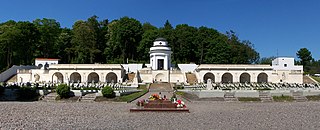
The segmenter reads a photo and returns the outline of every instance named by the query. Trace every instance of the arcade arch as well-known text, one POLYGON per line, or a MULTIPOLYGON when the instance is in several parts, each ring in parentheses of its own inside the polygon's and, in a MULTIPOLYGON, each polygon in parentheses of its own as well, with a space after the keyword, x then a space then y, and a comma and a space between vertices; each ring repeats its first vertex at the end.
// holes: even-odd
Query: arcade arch
POLYGON ((211 79, 211 80, 213 84, 215 82, 215 78, 214 74, 213 74, 209 72, 207 73, 203 76, 203 82, 206 83, 207 83, 207 80, 210 79, 211 79))
POLYGON ((268 81, 268 75, 265 73, 260 73, 257 78, 258 83, 267 83, 268 81))
POLYGON ((225 83, 232 83, 233 81, 233 75, 230 73, 224 73, 222 76, 222 81, 220 82, 225 83))
POLYGON ((251 78, 250 74, 246 73, 242 73, 240 76, 240 83, 250 83, 250 78, 251 78))
POLYGON ((116 83, 117 81, 117 75, 113 72, 109 72, 106 76, 106 82, 109 83, 116 83))
POLYGON ((75 72, 71 74, 70 77, 70 82, 73 83, 81 82, 81 75, 77 72, 75 72))
POLYGON ((52 76, 52 82, 61 83, 65 82, 62 80, 64 79, 62 73, 59 72, 55 72, 52 76))
POLYGON ((99 81, 99 75, 95 72, 93 72, 89 74, 88 77, 88 81, 87 82, 93 83, 91 82, 98 83, 99 81))

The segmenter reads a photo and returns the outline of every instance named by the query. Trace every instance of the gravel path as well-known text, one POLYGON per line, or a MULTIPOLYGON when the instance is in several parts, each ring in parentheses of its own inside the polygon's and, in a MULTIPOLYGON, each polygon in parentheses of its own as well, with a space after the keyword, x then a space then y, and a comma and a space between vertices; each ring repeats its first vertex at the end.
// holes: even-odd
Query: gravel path
POLYGON ((187 113, 142 112, 136 113, 130 113, 129 108, 134 107, 134 103, 111 103, 107 102, 99 103, 61 103, 39 102, 0 102, 0 129, 87 129, 145 129, 197 129, 320 129, 320 102, 302 102, 280 103, 251 103, 229 102, 188 102, 187 105, 191 112, 187 113))

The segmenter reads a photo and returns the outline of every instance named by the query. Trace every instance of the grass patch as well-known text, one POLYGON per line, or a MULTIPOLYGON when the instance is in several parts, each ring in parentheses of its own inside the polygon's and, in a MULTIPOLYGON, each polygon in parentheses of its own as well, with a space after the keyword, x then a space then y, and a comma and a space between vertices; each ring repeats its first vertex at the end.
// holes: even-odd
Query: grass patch
POLYGON ((241 101, 245 102, 254 101, 261 101, 261 99, 260 98, 248 97, 238 97, 238 100, 241 101))
POLYGON ((146 94, 149 91, 146 89, 146 85, 139 85, 140 88, 138 89, 143 89, 142 91, 133 93, 131 94, 118 97, 112 98, 108 98, 101 96, 96 97, 95 101, 98 102, 108 101, 121 102, 131 102, 136 99, 146 94))
POLYGON ((176 94, 177 95, 183 96, 185 93, 186 92, 183 92, 177 91, 176 94))
POLYGON ((293 101, 294 100, 293 97, 289 96, 285 96, 283 95, 281 96, 273 96, 273 100, 277 102, 282 102, 289 101, 293 101))
POLYGON ((108 98, 101 96, 97 96, 95 100, 93 101, 97 102, 110 101, 114 101, 117 99, 115 98, 108 98))
POLYGON ((311 77, 315 80, 320 83, 320 77, 313 76, 309 76, 311 77))
POLYGON ((139 85, 137 89, 143 89, 143 90, 147 89, 147 85, 139 85))
POLYGON ((124 102, 131 102, 136 99, 142 96, 148 92, 148 90, 144 89, 144 90, 139 92, 130 94, 128 95, 117 97, 117 100, 115 101, 124 102))
POLYGON ((306 98, 310 101, 319 101, 320 99, 320 95, 315 95, 313 96, 306 96, 306 98))

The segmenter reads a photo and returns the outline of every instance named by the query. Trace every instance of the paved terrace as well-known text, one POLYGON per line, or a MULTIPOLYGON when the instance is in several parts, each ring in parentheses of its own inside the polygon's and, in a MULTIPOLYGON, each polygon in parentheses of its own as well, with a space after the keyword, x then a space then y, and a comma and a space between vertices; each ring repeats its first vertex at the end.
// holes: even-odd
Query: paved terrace
POLYGON ((148 129, 231 129, 314 129, 320 129, 319 117, 320 113, 320 102, 307 102, 273 103, 252 103, 222 102, 202 102, 186 103, 191 113, 164 113, 148 112, 130 113, 128 110, 136 105, 133 103, 111 103, 107 102, 93 103, 59 103, 37 102, 0 102, 0 128, 3 129, 87 129, 148 129))

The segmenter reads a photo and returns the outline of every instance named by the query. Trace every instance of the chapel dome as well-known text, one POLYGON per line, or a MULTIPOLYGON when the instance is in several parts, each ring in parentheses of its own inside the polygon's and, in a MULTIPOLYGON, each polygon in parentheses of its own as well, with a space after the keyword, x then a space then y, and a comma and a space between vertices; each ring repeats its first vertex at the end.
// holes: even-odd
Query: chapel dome
POLYGON ((164 38, 160 38, 162 37, 155 39, 153 46, 166 46, 164 47, 168 46, 168 43, 166 39, 164 38))

